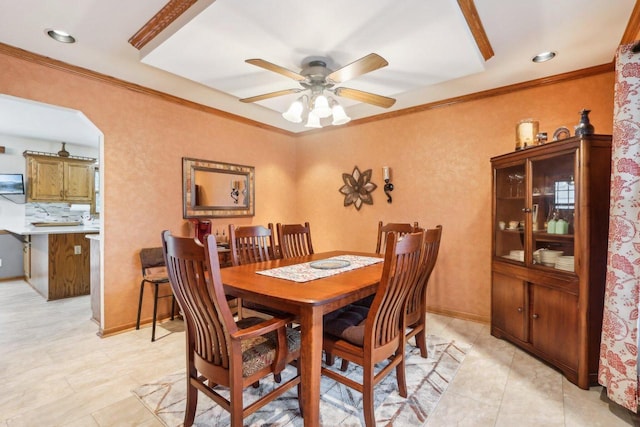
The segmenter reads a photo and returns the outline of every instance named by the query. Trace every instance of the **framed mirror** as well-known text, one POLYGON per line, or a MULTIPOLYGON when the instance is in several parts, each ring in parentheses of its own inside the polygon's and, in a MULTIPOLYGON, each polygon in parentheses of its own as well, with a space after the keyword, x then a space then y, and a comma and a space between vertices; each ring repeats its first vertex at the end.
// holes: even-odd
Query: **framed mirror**
POLYGON ((255 167, 218 162, 183 157, 182 171, 183 175, 183 218, 212 217, 230 217, 253 216, 255 212, 254 188, 255 178, 255 167))

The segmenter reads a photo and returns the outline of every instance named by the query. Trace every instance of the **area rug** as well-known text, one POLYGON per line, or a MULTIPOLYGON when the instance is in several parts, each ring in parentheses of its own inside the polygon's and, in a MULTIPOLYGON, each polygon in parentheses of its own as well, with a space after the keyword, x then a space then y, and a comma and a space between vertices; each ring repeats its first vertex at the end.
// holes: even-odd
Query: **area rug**
MULTIPOLYGON (((453 379, 470 347, 429 335, 427 339, 429 357, 425 359, 420 356, 419 349, 408 344, 406 362, 408 397, 403 399, 397 392, 395 371, 388 375, 375 389, 376 425, 381 426, 420 426, 425 424, 448 385, 453 379)), ((132 391, 152 413, 167 427, 182 426, 185 407, 186 381, 184 372, 178 372, 138 388, 132 391)), ((322 377, 320 411, 322 426, 344 426, 357 427, 364 426, 361 394, 328 378, 322 377)), ((271 426, 294 427, 303 426, 303 419, 300 415, 295 387, 244 420, 244 426, 271 426)), ((194 426, 228 426, 230 421, 228 413, 200 392, 194 426)), ((275 386, 271 378, 264 378, 258 388, 249 387, 244 393, 245 404, 254 401, 275 386)), ((348 367, 347 376, 361 379, 362 368, 352 363, 348 367)), ((295 368, 289 367, 282 374, 284 380, 295 373, 295 368)), ((334 366, 339 367, 341 361, 338 357, 334 366)))

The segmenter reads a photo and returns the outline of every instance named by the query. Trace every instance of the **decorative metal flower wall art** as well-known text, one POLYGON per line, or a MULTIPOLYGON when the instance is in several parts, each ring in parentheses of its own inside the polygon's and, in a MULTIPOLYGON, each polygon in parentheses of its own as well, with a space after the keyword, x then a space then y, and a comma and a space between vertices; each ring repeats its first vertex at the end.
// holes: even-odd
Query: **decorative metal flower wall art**
POLYGON ((343 172, 342 177, 344 184, 339 190, 339 192, 345 195, 344 202, 344 206, 346 207, 353 204, 359 211, 363 203, 371 205, 373 204, 373 200, 371 194, 377 187, 377 185, 371 182, 372 170, 369 169, 361 173, 356 165, 351 175, 343 172))

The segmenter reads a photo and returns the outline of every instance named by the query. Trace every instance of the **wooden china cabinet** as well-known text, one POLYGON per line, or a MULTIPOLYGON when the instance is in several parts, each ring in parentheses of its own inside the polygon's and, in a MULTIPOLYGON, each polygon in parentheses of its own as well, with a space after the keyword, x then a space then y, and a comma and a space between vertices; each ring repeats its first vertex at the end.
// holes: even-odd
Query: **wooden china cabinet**
POLYGON ((493 176, 492 299, 491 334, 506 339, 556 367, 573 383, 584 389, 597 384, 597 374, 606 270, 611 160, 611 135, 590 135, 569 138, 491 158, 493 176))

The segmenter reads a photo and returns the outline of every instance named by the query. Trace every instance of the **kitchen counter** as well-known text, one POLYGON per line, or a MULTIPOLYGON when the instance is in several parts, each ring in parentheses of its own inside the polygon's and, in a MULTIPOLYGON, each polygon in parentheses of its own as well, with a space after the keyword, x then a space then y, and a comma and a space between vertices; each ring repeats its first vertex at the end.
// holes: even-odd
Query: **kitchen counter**
POLYGON ((24 225, 20 226, 10 226, 5 228, 5 230, 11 233, 19 235, 37 235, 60 234, 70 234, 83 233, 87 234, 94 233, 99 233, 100 229, 99 225, 95 225, 63 226, 54 226, 38 227, 31 225, 24 225))
POLYGON ((9 224, 3 229, 22 239, 24 247, 25 278, 30 285, 47 300, 51 300, 90 294, 90 240, 86 236, 100 236, 100 227, 96 225, 66 225, 38 227, 31 225, 19 224, 9 224))

